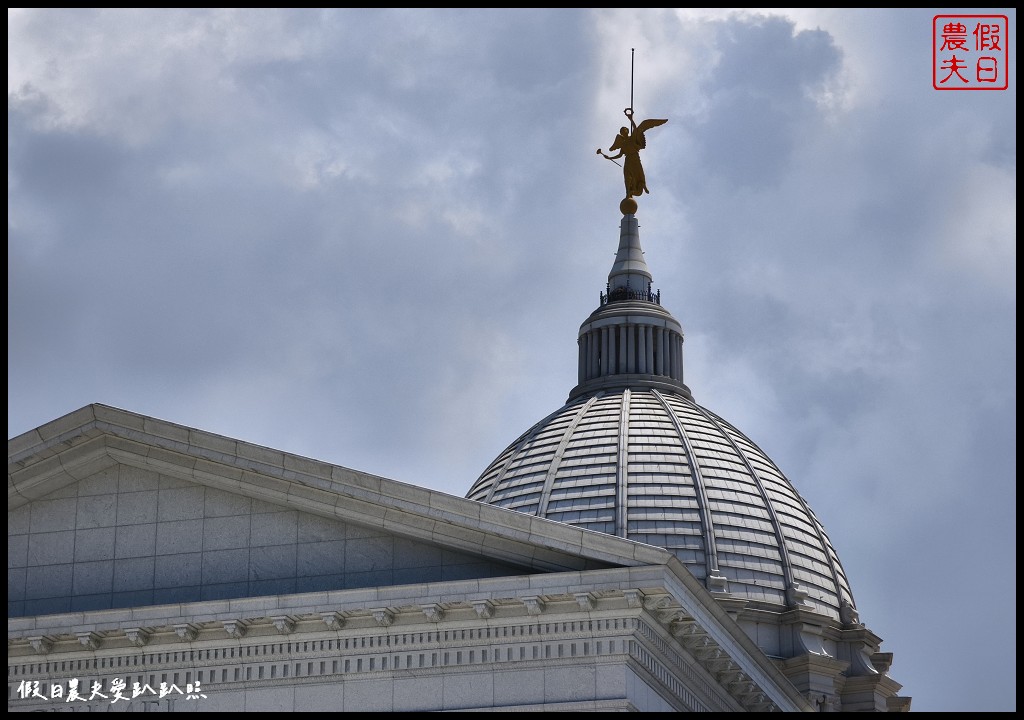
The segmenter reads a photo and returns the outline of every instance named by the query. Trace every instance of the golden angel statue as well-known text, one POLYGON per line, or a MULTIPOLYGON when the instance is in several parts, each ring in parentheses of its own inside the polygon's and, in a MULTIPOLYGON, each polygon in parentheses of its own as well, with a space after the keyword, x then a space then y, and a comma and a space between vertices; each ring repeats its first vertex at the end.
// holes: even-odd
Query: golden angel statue
POLYGON ((624 112, 630 122, 631 130, 623 126, 610 147, 610 151, 620 151, 615 155, 608 155, 599 148, 596 152, 611 161, 621 157, 625 158, 623 168, 626 193, 626 199, 645 193, 649 193, 643 168, 639 155, 639 151, 646 148, 645 132, 650 129, 667 123, 667 119, 650 119, 642 121, 638 126, 635 122, 632 108, 626 108, 624 112))

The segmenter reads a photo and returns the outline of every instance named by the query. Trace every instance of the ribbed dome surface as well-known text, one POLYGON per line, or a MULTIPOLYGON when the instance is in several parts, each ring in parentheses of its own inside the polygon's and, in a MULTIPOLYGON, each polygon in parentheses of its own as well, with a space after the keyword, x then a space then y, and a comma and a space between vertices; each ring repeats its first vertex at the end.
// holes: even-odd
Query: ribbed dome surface
POLYGON ((575 398, 520 436, 488 467, 467 494, 469 498, 665 548, 673 552, 711 590, 772 607, 804 607, 839 619, 842 604, 854 604, 847 579, 830 541, 809 507, 770 459, 739 430, 682 394, 642 386, 605 391, 575 398))

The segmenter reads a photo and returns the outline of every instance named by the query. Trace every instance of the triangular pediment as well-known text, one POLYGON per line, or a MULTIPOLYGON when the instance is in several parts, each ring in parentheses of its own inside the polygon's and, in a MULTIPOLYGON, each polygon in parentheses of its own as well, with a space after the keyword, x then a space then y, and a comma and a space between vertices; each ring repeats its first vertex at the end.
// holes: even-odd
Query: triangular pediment
POLYGON ((115 464, 9 513, 9 615, 44 614, 323 591, 452 581, 524 574, 531 570, 384 529, 326 517, 123 464, 115 464))
POLYGON ((549 521, 99 405, 93 405, 9 441, 9 480, 10 616, 433 582, 664 563, 665 551, 549 521))

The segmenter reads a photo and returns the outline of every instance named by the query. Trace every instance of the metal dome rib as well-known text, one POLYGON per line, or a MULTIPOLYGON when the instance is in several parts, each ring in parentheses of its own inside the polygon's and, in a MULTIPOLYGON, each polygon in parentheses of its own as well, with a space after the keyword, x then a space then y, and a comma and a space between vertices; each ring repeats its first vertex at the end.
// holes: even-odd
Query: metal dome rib
POLYGON ((702 534, 705 546, 706 562, 706 577, 716 577, 720 576, 718 561, 717 548, 706 490, 699 466, 694 460, 693 450, 685 431, 679 419, 672 410, 662 393, 655 389, 652 393, 658 400, 673 423, 679 438, 685 450, 687 459, 690 466, 698 502, 702 525, 704 529, 702 534))
POLYGON ((538 515, 545 516, 547 512, 551 489, 558 468, 567 446, 577 426, 589 408, 594 404, 598 396, 594 396, 588 400, 581 406, 565 431, 552 459, 545 477, 544 489, 542 491, 541 500, 538 515))
POLYGON ((746 456, 740 449, 732 438, 716 420, 716 417, 694 403, 694 408, 699 412, 710 422, 716 426, 729 443, 748 471, 763 499, 765 507, 769 514, 777 541, 777 546, 782 558, 782 571, 787 593, 794 591, 794 599, 799 597, 799 589, 794 583, 792 569, 792 565, 786 543, 786 539, 777 514, 763 483, 746 456))

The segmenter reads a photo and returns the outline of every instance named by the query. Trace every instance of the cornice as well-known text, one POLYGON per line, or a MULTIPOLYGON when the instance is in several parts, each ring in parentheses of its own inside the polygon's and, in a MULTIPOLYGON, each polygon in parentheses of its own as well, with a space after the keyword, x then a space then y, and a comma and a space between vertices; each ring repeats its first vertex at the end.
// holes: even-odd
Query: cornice
MULTIPOLYGON (((229 669, 243 679, 255 672, 244 668, 266 666, 257 672, 283 672, 284 664, 301 660, 330 669, 326 674, 395 670, 428 652, 432 666, 468 665, 502 660, 568 662, 587 655, 593 662, 606 662, 604 655, 627 654, 676 695, 684 686, 696 684, 705 700, 683 703, 695 710, 704 703, 737 709, 791 709, 785 688, 763 682, 752 657, 735 654, 714 639, 720 632, 700 624, 667 589, 640 586, 510 596, 506 590, 484 598, 479 590, 459 598, 457 591, 442 602, 381 604, 378 596, 333 598, 327 593, 310 594, 304 607, 294 602, 287 612, 247 605, 244 601, 143 608, 130 612, 106 611, 34 618, 35 627, 9 628, 9 677, 13 679, 33 671, 36 679, 62 679, 66 661, 73 661, 79 675, 99 676, 172 670, 229 669), (341 657, 349 662, 336 671, 333 662, 341 657), (282 670, 269 670, 274 663, 282 664, 282 670), (152 614, 148 622, 138 615, 152 614)), ((598 573, 630 574, 626 569, 598 573)))

